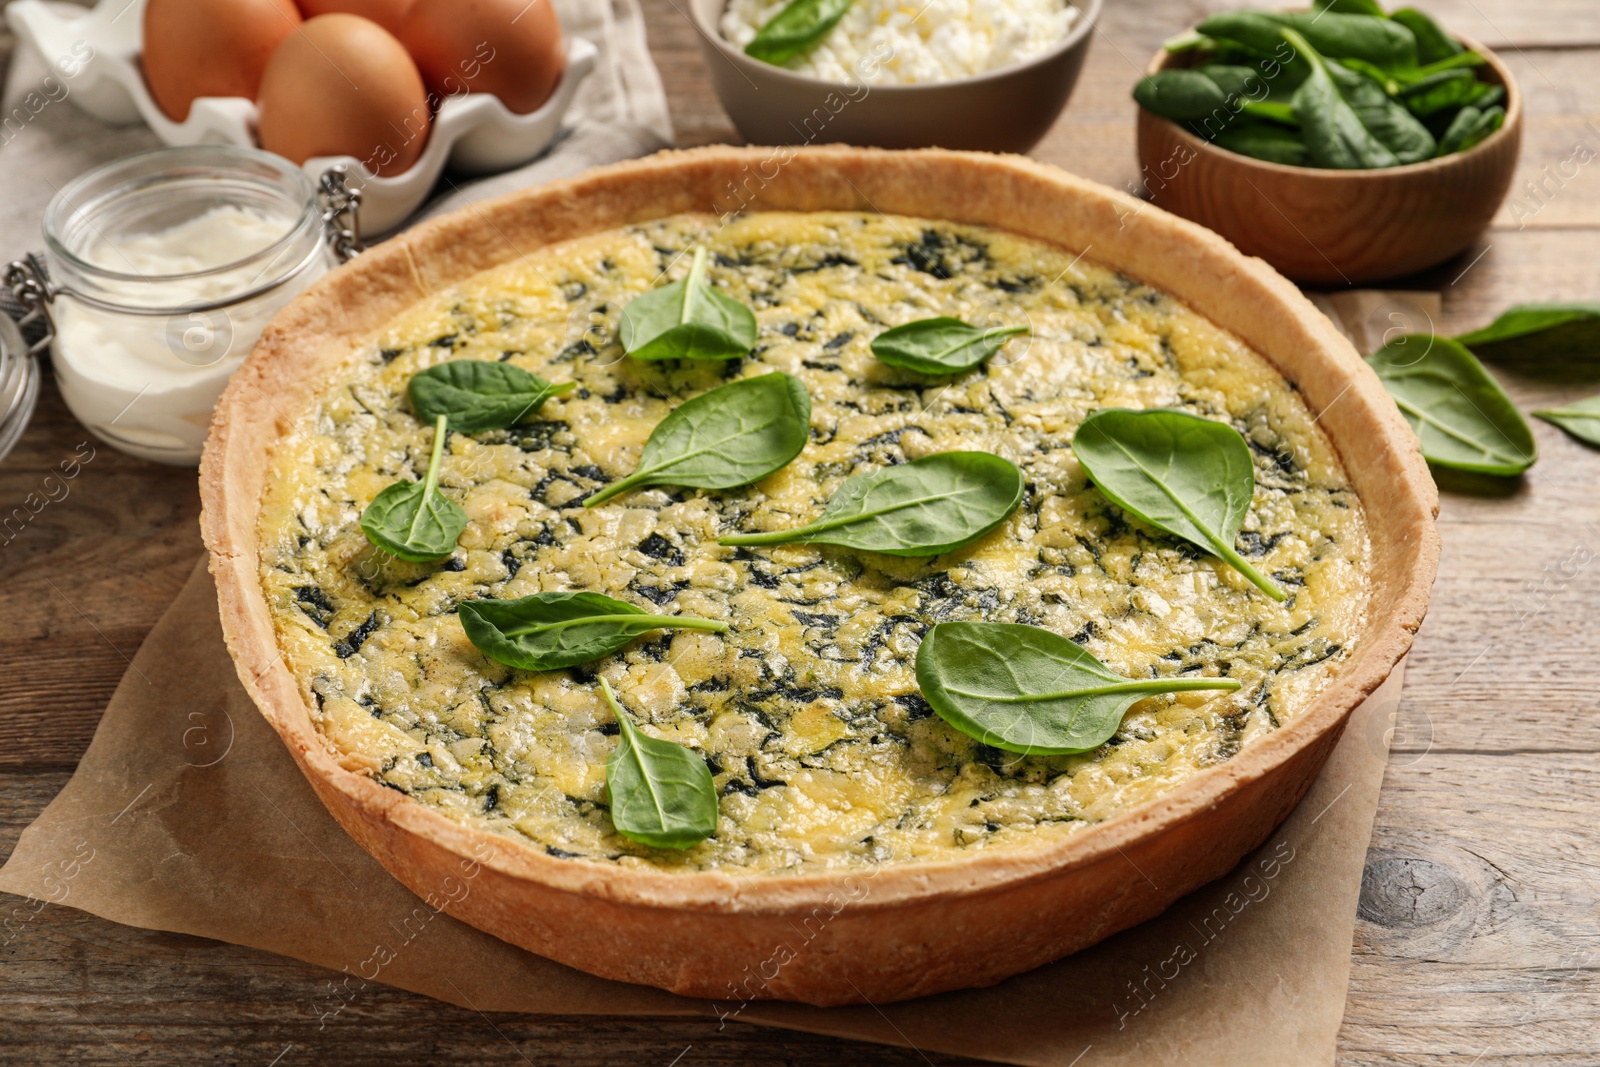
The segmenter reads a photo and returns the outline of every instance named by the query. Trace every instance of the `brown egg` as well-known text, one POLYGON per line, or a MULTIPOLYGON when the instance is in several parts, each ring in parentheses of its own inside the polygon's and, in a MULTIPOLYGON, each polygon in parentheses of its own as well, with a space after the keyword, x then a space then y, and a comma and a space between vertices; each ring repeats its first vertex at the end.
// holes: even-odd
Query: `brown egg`
POLYGON ((398 35, 415 0, 298 0, 299 9, 307 19, 326 14, 340 13, 358 15, 377 23, 390 32, 398 35))
POLYGON ((512 111, 523 115, 539 108, 552 94, 565 67, 561 28, 550 0, 416 0, 399 35, 418 64, 430 91, 442 97, 470 91, 498 96, 512 111))
POLYGON ((330 14, 310 19, 275 51, 262 77, 259 99, 259 139, 262 147, 300 163, 317 156, 352 155, 381 177, 409 170, 423 151, 431 121, 426 90, 415 64, 397 38, 370 20, 349 14, 330 14))
POLYGON ((256 98, 263 71, 277 46, 302 23, 301 15, 291 0, 148 0, 143 19, 142 67, 154 101, 171 120, 186 121, 193 101, 200 97, 235 97, 256 98))

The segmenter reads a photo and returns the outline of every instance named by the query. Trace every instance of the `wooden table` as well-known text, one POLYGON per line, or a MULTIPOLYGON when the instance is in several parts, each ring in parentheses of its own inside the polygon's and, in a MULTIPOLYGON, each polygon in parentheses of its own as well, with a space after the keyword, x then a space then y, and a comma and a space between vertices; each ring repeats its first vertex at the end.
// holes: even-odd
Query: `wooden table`
MULTIPOLYGON (((1522 480, 1442 478, 1444 559, 1430 615, 1417 643, 1364 881, 1340 1064, 1589 1065, 1600 1063, 1600 695, 1600 629, 1594 623, 1600 571, 1600 458, 1543 423, 1534 425, 1544 459, 1522 480)), ((0 1063, 214 1063, 707 1064, 955 1063, 950 1057, 711 1022, 484 1016, 395 990, 378 989, 319 1034, 311 1005, 331 973, 277 956, 200 939, 128 929, 61 907, 42 910, 0 953, 0 1063)), ((68 778, 128 660, 200 556, 194 474, 134 461, 101 446, 64 498, 0 544, 0 855, 68 778)), ((1593 0, 1431 0, 1446 25, 1501 51, 1525 90, 1529 114, 1522 172, 1513 200, 1475 250, 1407 285, 1443 292, 1443 333, 1475 327, 1515 300, 1600 299, 1600 12, 1593 0)), ((1069 112, 1035 154, 1091 178, 1125 188, 1136 178, 1130 86, 1159 39, 1218 5, 1176 0, 1110 0, 1069 112)), ((681 0, 645 0, 653 43, 684 146, 735 138, 709 87, 681 0)), ((8 514, 87 438, 49 383, 32 428, 0 470, 0 515, 8 514)), ((1600 392, 1600 362, 1588 373, 1532 377, 1496 368, 1524 409, 1600 392)))

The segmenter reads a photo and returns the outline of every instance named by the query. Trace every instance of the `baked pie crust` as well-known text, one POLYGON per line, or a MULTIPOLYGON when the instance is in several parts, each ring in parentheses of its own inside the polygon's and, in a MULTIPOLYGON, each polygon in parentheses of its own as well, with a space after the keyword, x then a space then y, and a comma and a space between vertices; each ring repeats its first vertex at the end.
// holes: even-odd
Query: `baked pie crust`
POLYGON ((333 816, 399 880, 464 921, 549 958, 598 975, 710 998, 775 998, 823 1004, 894 1000, 991 983, 1073 952, 1161 912, 1178 897, 1227 872, 1289 813, 1320 769, 1351 712, 1403 657, 1423 616, 1438 557, 1437 495, 1413 436, 1372 372, 1331 324, 1286 280, 1210 232, 1132 198, 1025 159, 938 151, 715 148, 654 156, 472 207, 401 234, 335 272, 280 313, 234 378, 218 407, 201 468, 202 520, 228 645, 244 684, 333 816), (261 578, 260 517, 273 447, 349 361, 356 345, 424 298, 548 244, 679 214, 754 210, 878 212, 991 227, 1072 249, 1175 297, 1251 346, 1292 382, 1336 449, 1367 517, 1371 594, 1364 632, 1318 696, 1293 719, 1160 797, 1072 835, 942 860, 781 875, 575 862, 444 815, 346 764, 317 730, 296 677, 283 660, 261 578))

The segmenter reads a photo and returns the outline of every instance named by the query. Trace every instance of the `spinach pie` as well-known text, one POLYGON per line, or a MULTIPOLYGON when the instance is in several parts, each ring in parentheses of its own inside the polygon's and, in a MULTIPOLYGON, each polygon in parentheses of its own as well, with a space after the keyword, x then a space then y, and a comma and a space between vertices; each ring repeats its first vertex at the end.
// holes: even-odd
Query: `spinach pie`
POLYGON ((1108 937, 1229 869, 1286 815, 1320 768, 1350 712, 1410 647, 1436 566, 1435 495, 1413 438, 1369 369, 1294 287, 1208 232, 1114 192, 1022 159, 955 153, 720 148, 662 155, 470 208, 392 239, 335 272, 278 316, 222 399, 202 467, 203 525, 239 675, 333 815, 400 880, 426 894, 470 861, 476 878, 451 913, 506 940, 589 972, 693 995, 834 1002, 897 999, 996 981, 1108 937))

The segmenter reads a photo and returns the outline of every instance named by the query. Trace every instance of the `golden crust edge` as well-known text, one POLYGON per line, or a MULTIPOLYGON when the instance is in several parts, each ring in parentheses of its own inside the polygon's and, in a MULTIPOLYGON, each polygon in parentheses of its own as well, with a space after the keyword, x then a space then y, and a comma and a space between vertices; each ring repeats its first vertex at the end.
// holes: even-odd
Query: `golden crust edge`
POLYGON ((1056 243, 1163 289, 1243 339, 1295 382, 1324 423, 1367 511, 1374 546, 1373 615, 1357 652, 1300 718, 1157 800, 1047 848, 1006 850, 957 860, 893 866, 875 875, 872 897, 852 907, 870 910, 994 891, 1103 860, 1146 836, 1204 817, 1229 794, 1290 762, 1303 748, 1328 747, 1349 713, 1388 676, 1421 624, 1438 561, 1437 494, 1412 434, 1364 360, 1297 289, 1260 260, 1248 259, 1217 235, 1123 194, 1026 159, 941 151, 895 152, 855 148, 765 149, 719 147, 666 153, 505 196, 419 226, 331 274, 279 314, 228 387, 216 411, 201 468, 202 531, 217 584, 224 634, 243 684, 326 802, 328 786, 358 815, 425 838, 456 856, 471 858, 491 843, 490 869, 555 890, 628 906, 771 915, 803 912, 856 871, 764 877, 715 872, 667 873, 556 859, 505 837, 459 824, 340 765, 312 724, 297 684, 282 662, 259 583, 256 523, 271 447, 294 412, 348 356, 355 341, 432 292, 553 241, 664 215, 734 209, 873 210, 994 226, 1056 243), (1045 226, 1024 216, 1029 204, 1059 211, 1045 226))

